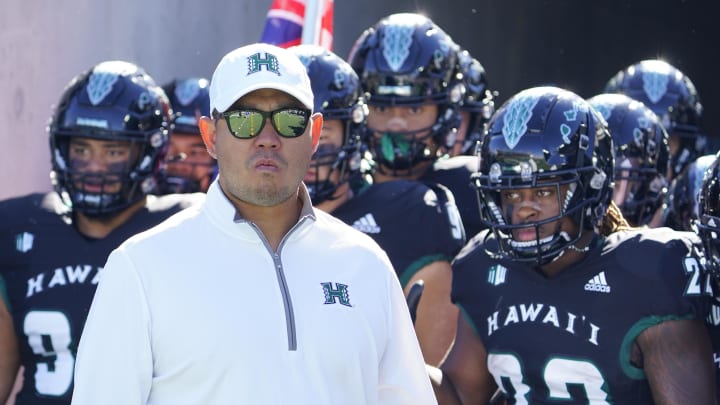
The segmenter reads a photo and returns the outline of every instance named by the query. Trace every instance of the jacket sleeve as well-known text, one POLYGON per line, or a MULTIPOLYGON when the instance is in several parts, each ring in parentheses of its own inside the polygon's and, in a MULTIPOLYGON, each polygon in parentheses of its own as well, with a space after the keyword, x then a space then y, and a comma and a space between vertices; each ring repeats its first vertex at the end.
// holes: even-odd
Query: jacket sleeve
POLYGON ((129 257, 121 250, 116 250, 110 255, 101 275, 101 280, 92 303, 79 345, 75 373, 75 384, 72 401, 72 405, 121 404, 125 405, 146 404, 149 395, 152 381, 153 369, 150 334, 150 317, 142 283, 129 257))
POLYGON ((387 344, 380 360, 379 373, 379 391, 378 396, 380 404, 437 404, 434 395, 415 333, 403 292, 394 271, 390 267, 386 281, 386 286, 388 294, 387 344))

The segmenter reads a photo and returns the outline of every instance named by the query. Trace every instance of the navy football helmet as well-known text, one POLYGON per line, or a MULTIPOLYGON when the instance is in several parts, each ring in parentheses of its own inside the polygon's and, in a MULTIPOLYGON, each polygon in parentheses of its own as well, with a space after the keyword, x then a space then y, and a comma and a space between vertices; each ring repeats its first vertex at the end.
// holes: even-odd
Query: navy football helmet
POLYGON ((491 118, 479 149, 479 171, 471 175, 477 191, 481 218, 499 241, 497 256, 542 265, 554 260, 581 238, 581 232, 574 236, 560 229, 548 237, 540 238, 540 227, 568 216, 580 228, 595 229, 604 217, 612 196, 614 171, 613 146, 603 118, 584 100, 572 92, 554 87, 535 87, 520 92, 505 102, 491 118), (557 201, 560 208, 559 215, 536 221, 512 224, 512 213, 504 211, 501 202, 502 194, 515 190, 539 186, 556 188, 559 200, 562 195, 560 186, 568 186, 563 201, 557 201), (524 241, 514 240, 512 230, 534 228, 536 240, 524 241))
POLYGON ((75 77, 67 86, 57 106, 48 128, 52 163, 51 179, 58 194, 68 206, 89 216, 102 216, 116 213, 142 198, 156 188, 156 175, 167 146, 171 115, 171 110, 166 94, 143 69, 134 64, 123 61, 105 61, 75 77), (123 167, 101 173, 79 171, 69 157, 69 143, 73 137, 131 142, 134 158, 123 167), (122 183, 120 191, 115 193, 86 191, 91 184, 90 189, 104 189, 104 185, 122 183))
POLYGON ((217 173, 217 161, 205 152, 201 154, 190 154, 173 152, 173 133, 181 134, 196 135, 200 138, 199 122, 200 116, 210 116, 209 80, 203 78, 192 78, 176 79, 163 86, 164 90, 168 97, 173 111, 169 153, 161 172, 158 187, 158 194, 201 192, 205 192, 203 184, 208 184, 217 173), (167 164, 176 165, 168 169, 167 164))
MULTIPOLYGON (((368 103, 373 106, 393 107, 398 106, 417 106, 429 103, 438 104, 438 117, 430 127, 415 131, 392 133, 384 133, 381 138, 369 135, 366 140, 375 161, 393 170, 408 170, 421 161, 435 160, 438 156, 437 151, 429 150, 425 142, 426 137, 431 137, 438 149, 450 148, 454 145, 456 132, 460 119, 457 109, 463 95, 464 90, 458 69, 457 58, 458 47, 444 31, 425 16, 409 13, 398 13, 386 17, 364 32, 356 41, 347 59, 359 76, 363 89, 368 95, 368 103)), ((368 132, 373 133, 372 128, 368 128, 368 132)))
POLYGON ((670 137, 678 137, 679 143, 678 150, 672 152, 670 158, 671 178, 675 177, 683 171, 689 163, 705 153, 707 140, 701 129, 701 121, 703 108, 695 87, 689 78, 676 68, 662 60, 645 60, 628 67, 612 77, 606 85, 604 92, 625 94, 641 102, 657 114, 670 137))
POLYGON ((205 78, 195 78, 176 79, 162 87, 168 97, 173 111, 172 123, 174 132, 200 135, 199 124, 199 118, 202 116, 210 116, 209 81, 205 78))
POLYGON ((667 177, 669 161, 668 136, 657 115, 640 102, 622 94, 606 94, 595 95, 587 101, 605 118, 615 149, 615 188, 613 198, 627 220, 635 226, 648 224, 662 204, 667 193, 668 183, 667 177))
POLYGON ((702 183, 706 170, 710 167, 714 160, 714 155, 704 155, 689 164, 685 171, 672 181, 665 204, 663 211, 663 217, 664 225, 673 229, 683 231, 691 231, 692 227, 693 221, 699 218, 698 205, 698 199, 700 195, 702 183))
POLYGON ((706 260, 706 266, 714 281, 716 297, 720 291, 720 152, 713 157, 713 161, 706 172, 702 183, 698 201, 698 218, 695 222, 696 229, 703 242, 706 260))
POLYGON ((467 50, 460 50, 458 53, 458 62, 465 90, 459 109, 461 111, 465 111, 469 113, 469 122, 467 128, 467 132, 461 150, 461 154, 468 155, 473 155, 478 144, 483 134, 484 126, 495 111, 494 93, 489 89, 488 85, 487 76, 484 68, 479 61, 471 56, 467 50))
POLYGON ((320 171, 315 170, 315 181, 305 181, 313 203, 316 204, 332 198, 338 187, 360 173, 361 149, 360 132, 368 113, 368 108, 364 101, 358 76, 348 63, 332 52, 315 45, 298 45, 290 48, 304 64, 307 70, 314 96, 314 111, 322 113, 324 120, 341 120, 344 128, 344 142, 340 150, 329 144, 321 144, 313 156, 311 167, 316 169, 323 166, 330 167, 326 178, 320 178, 320 171), (339 182, 330 180, 333 173, 339 173, 339 182))

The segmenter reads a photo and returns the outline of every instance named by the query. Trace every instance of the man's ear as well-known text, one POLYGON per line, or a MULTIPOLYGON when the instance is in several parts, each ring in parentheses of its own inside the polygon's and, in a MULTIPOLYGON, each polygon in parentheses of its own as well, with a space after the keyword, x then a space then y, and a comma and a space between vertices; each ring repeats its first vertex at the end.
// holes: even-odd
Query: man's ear
POLYGON ((204 116, 199 119, 199 127, 202 138, 205 144, 206 148, 208 152, 213 158, 217 159, 215 147, 216 139, 216 132, 215 123, 213 119, 209 117, 204 116))
POLYGON ((311 130, 312 144, 312 148, 313 154, 317 149, 320 138, 321 133, 323 126, 323 117, 321 113, 314 113, 311 118, 312 119, 311 130))

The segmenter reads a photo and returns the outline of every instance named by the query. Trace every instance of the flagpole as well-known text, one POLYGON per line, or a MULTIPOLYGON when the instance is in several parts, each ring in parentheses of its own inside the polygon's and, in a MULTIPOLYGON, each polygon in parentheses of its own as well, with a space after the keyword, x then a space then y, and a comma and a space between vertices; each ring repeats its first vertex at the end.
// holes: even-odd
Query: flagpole
POLYGON ((323 6, 324 0, 306 0, 304 23, 303 26, 301 44, 310 44, 319 45, 320 41, 321 21, 323 13, 323 6))

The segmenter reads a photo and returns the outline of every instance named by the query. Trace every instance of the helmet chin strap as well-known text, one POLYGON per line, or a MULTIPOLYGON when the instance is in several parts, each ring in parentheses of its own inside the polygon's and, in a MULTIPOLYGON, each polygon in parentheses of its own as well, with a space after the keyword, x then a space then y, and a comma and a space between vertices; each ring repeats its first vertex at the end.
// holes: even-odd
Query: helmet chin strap
MULTIPOLYGON (((580 253, 587 253, 590 249, 590 244, 589 244, 583 248, 579 248, 574 244, 568 244, 565 248, 561 250, 559 254, 552 259, 551 262, 555 262, 564 255, 566 251, 571 250, 580 253)), ((571 239, 570 235, 566 231, 561 231, 560 236, 569 242, 571 239)))
MULTIPOLYGON (((585 246, 586 247, 580 248, 575 244, 571 244, 566 247, 566 249, 572 250, 579 253, 585 253, 589 251, 592 243, 592 241, 585 246)), ((569 236, 566 232, 562 232, 563 236, 567 238, 569 242, 570 238, 569 236)), ((577 238, 578 238, 578 242, 582 235, 582 231, 581 229, 580 234, 577 238)))
POLYGON ((590 245, 588 245, 583 248, 579 248, 575 245, 568 245, 566 249, 572 250, 581 253, 585 253, 589 251, 590 249, 590 245))

